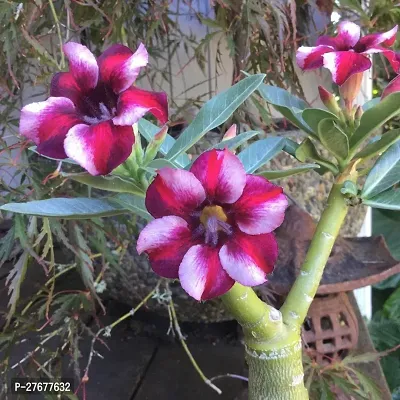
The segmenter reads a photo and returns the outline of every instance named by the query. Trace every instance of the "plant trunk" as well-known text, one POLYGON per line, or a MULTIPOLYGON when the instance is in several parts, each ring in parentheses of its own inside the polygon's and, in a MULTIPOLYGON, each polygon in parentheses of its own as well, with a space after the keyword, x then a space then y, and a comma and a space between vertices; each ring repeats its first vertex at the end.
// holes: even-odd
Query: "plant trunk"
POLYGON ((249 379, 248 400, 308 400, 308 393, 304 385, 303 380, 302 350, 301 341, 296 337, 294 341, 283 347, 263 351, 261 350, 252 350, 246 346, 246 358, 249 368, 249 379))

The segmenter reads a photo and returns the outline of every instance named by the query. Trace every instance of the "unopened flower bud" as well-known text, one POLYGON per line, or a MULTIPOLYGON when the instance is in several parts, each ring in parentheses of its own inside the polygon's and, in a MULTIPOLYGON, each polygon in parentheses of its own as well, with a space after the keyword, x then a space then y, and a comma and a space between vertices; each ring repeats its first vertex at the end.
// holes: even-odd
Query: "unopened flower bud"
POLYGON ((352 109, 353 103, 360 91, 363 76, 363 72, 357 73, 352 75, 341 85, 339 90, 344 102, 347 109, 350 110, 352 109))
POLYGON ((156 156, 160 148, 166 137, 168 130, 168 126, 166 125, 162 127, 160 131, 156 134, 155 135, 148 145, 145 154, 143 164, 146 165, 153 160, 156 156))
POLYGON ((222 139, 222 142, 233 138, 236 137, 237 131, 237 126, 238 125, 234 124, 230 126, 230 127, 226 132, 222 139))
POLYGON ((363 110, 361 106, 358 106, 355 111, 354 118, 355 116, 355 120, 360 120, 363 114, 363 110))
POLYGON ((321 100, 327 109, 336 115, 340 112, 340 108, 335 98, 335 96, 322 86, 318 86, 319 95, 321 100))

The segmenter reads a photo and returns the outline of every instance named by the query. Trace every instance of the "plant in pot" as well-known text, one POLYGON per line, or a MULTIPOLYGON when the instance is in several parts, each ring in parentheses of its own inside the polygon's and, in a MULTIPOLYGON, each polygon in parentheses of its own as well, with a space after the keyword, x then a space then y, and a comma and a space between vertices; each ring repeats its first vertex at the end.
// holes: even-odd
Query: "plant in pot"
POLYGON ((150 112, 164 125, 168 118, 166 94, 145 91, 132 85, 141 67, 147 64, 147 49, 141 44, 135 53, 125 46, 113 45, 97 59, 85 46, 71 42, 63 47, 71 71, 54 75, 50 99, 25 106, 21 111, 20 132, 36 143, 38 152, 45 156, 79 164, 88 172, 64 174, 67 178, 114 193, 104 196, 83 198, 59 198, 2 205, 1 210, 48 218, 87 219, 123 214, 136 214, 149 222, 140 233, 136 245, 138 252, 147 254, 153 271, 167 279, 178 279, 184 290, 198 302, 218 298, 243 328, 246 358, 249 368, 249 399, 308 399, 304 384, 300 332, 334 244, 349 208, 363 203, 378 208, 399 209, 398 174, 394 173, 400 161, 399 130, 386 132, 379 140, 366 143, 374 132, 400 111, 397 80, 388 86, 380 101, 361 106, 354 103, 362 73, 370 68, 369 51, 381 51, 398 67, 389 46, 394 43, 396 29, 386 33, 369 35, 360 39, 360 28, 352 22, 342 22, 337 38, 322 37, 317 48, 299 48, 297 61, 302 69, 325 66, 331 70, 333 79, 340 87, 345 108, 340 108, 332 94, 322 90, 320 94, 328 110, 308 108, 306 104, 283 89, 263 84, 264 74, 250 75, 208 101, 177 140, 168 135, 167 125, 160 128, 141 117, 150 112), (268 171, 259 171, 260 167, 283 150, 301 162, 312 160, 313 164, 306 167, 322 170, 334 176, 334 182, 299 273, 280 310, 259 298, 251 287, 265 283, 278 257, 278 247, 273 231, 282 224, 288 203, 282 188, 267 181, 268 171), (300 144, 286 138, 272 137, 256 140, 236 155, 232 151, 249 136, 245 133, 227 138, 192 161, 186 152, 210 130, 224 123, 255 90, 308 135, 300 144), (318 153, 316 142, 332 155, 328 160, 318 153), (141 135, 149 142, 145 149, 141 143, 141 135), (360 187, 360 177, 366 175, 365 183, 360 187), (375 155, 381 156, 370 164, 375 155))

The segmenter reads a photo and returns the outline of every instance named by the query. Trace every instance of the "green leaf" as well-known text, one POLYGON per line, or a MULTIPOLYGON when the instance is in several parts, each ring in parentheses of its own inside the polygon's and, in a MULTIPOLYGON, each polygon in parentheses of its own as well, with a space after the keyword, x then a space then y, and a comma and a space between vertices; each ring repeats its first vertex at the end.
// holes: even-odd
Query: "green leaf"
MULTIPOLYGON (((400 225, 399 217, 400 219, 400 213, 397 211, 377 209, 373 209, 372 216, 372 230, 373 235, 383 235, 390 251, 390 252, 395 259, 400 260, 400 235, 398 234, 398 230, 400 225)), ((383 284, 386 280, 378 284, 380 288, 384 289, 383 284)), ((396 275, 396 276, 400 284, 400 274, 396 275)), ((396 285, 390 287, 396 287, 396 285)))
POLYGON ((400 142, 397 142, 388 149, 383 154, 377 161, 369 173, 366 179, 361 195, 362 199, 369 199, 386 190, 400 181, 400 142))
POLYGON ((114 175, 102 176, 94 176, 87 173, 62 173, 61 175, 66 178, 79 182, 92 187, 98 189, 114 192, 123 193, 130 193, 135 194, 140 196, 144 196, 144 190, 137 185, 134 180, 127 178, 114 175))
POLYGON ((390 131, 383 134, 379 140, 376 140, 369 144, 352 158, 356 158, 354 159, 361 158, 374 157, 374 156, 383 152, 400 138, 400 129, 395 129, 390 131))
POLYGON ((274 171, 263 171, 256 174, 264 177, 268 179, 277 179, 286 177, 291 176, 302 173, 307 172, 313 169, 317 169, 321 167, 317 164, 304 164, 299 166, 287 169, 280 170, 274 171))
POLYGON ((260 115, 261 121, 266 125, 270 125, 272 121, 271 116, 269 112, 254 95, 251 98, 252 101, 256 107, 260 115))
POLYGON ((375 98, 374 98, 366 102, 362 107, 362 109, 364 112, 374 107, 380 102, 381 98, 379 97, 375 98))
POLYGON ((211 28, 219 28, 217 29, 225 28, 219 24, 215 19, 208 18, 204 18, 199 15, 200 22, 204 25, 205 25, 211 28))
POLYGON ((302 117, 302 113, 308 106, 306 102, 300 99, 281 88, 265 84, 261 84, 258 89, 261 96, 286 118, 300 129, 304 131, 315 138, 317 138, 317 135, 313 133, 302 117))
MULTIPOLYGON (((138 128, 141 135, 149 142, 152 140, 155 135, 162 129, 143 118, 138 121, 138 128)), ((167 134, 164 141, 160 147, 159 152, 165 156, 174 145, 176 141, 174 138, 167 134)), ((183 168, 191 162, 187 154, 182 152, 173 162, 178 166, 183 168)))
POLYGON ((376 289, 381 290, 390 289, 394 289, 398 287, 400 283, 400 274, 396 274, 384 280, 383 281, 373 285, 373 288, 376 289))
POLYGON ((276 137, 272 137, 263 139, 253 143, 237 155, 243 164, 247 173, 251 173, 255 171, 267 162, 283 149, 284 143, 285 143, 283 138, 276 137))
POLYGON ((285 142, 284 144, 283 151, 284 151, 290 155, 294 156, 295 158, 295 154, 299 146, 299 144, 291 139, 285 138, 285 142))
POLYGON ((370 207, 391 210, 400 210, 400 188, 395 189, 390 189, 383 192, 371 198, 363 199, 363 204, 370 206, 370 207))
POLYGON ((205 103, 189 126, 183 132, 169 151, 166 157, 171 160, 175 159, 183 152, 199 141, 207 132, 225 122, 233 113, 257 88, 265 77, 264 73, 245 78, 227 90, 217 95, 205 103))
POLYGON ((386 122, 400 113, 400 91, 389 95, 373 107, 365 111, 361 118, 359 127, 355 131, 350 140, 350 149, 357 149, 360 144, 370 135, 386 122))
POLYGON ((175 168, 177 167, 170 161, 166 159, 162 159, 155 159, 150 162, 147 166, 149 168, 156 170, 164 167, 175 168))
POLYGON ((373 400, 382 400, 381 390, 377 384, 375 383, 373 379, 362 372, 353 368, 352 370, 356 376, 364 392, 368 395, 368 399, 373 400))
POLYGON ((91 251, 88 246, 87 242, 82 233, 81 229, 76 222, 73 226, 72 232, 74 236, 74 240, 76 244, 77 250, 77 255, 79 259, 78 268, 79 272, 86 287, 88 287, 92 293, 95 293, 93 274, 94 270, 93 261, 91 251))
POLYGON ((28 251, 24 251, 9 273, 7 277, 5 282, 8 287, 8 293, 10 296, 9 302, 8 304, 10 308, 9 312, 7 316, 7 324, 9 323, 16 310, 17 302, 19 298, 21 285, 25 278, 26 272, 28 267, 29 255, 28 251))
POLYGON ((343 185, 341 189, 341 193, 345 195, 356 196, 358 195, 358 190, 356 185, 354 182, 347 180, 343 183, 343 185))
POLYGON ((234 150, 255 136, 260 134, 260 132, 258 131, 250 131, 239 134, 235 137, 234 138, 223 141, 212 146, 211 149, 222 149, 227 148, 231 150, 234 150))
POLYGON ((349 143, 347 135, 342 131, 332 119, 324 119, 319 122, 318 127, 318 135, 322 143, 325 147, 328 150, 339 160, 344 160, 347 158, 349 151, 349 143))
POLYGON ((88 198, 53 198, 44 200, 32 201, 24 203, 9 203, 0 207, 1 210, 9 211, 14 213, 32 215, 43 217, 53 217, 67 219, 86 219, 96 217, 112 216, 125 213, 130 210, 120 205, 111 198, 100 199, 88 198))
POLYGON ((384 304, 383 309, 387 316, 391 319, 399 319, 400 313, 400 287, 398 287, 389 297, 384 304))
POLYGON ((136 214, 143 218, 147 220, 152 220, 153 218, 148 212, 145 205, 145 199, 143 198, 128 194, 120 194, 108 200, 113 202, 112 203, 120 206, 124 209, 136 214))
POLYGON ((317 135, 318 133, 318 125, 322 120, 326 119, 330 120, 337 121, 338 119, 336 115, 326 110, 320 109, 315 109, 311 108, 313 109, 306 109, 302 112, 302 116, 304 120, 317 135))
POLYGON ((319 164, 326 168, 320 168, 319 173, 323 174, 329 170, 336 174, 338 171, 337 167, 329 161, 324 158, 320 156, 312 141, 307 137, 299 146, 295 152, 295 156, 298 160, 302 162, 306 162, 306 160, 310 160, 315 161, 319 164))
POLYGON ((0 267, 5 263, 3 262, 7 261, 11 254, 12 250, 14 246, 15 232, 15 226, 12 226, 4 237, 0 239, 0 267))
POLYGON ((341 362, 342 365, 345 365, 356 364, 374 362, 380 359, 383 356, 379 353, 377 352, 365 352, 367 353, 357 354, 351 354, 345 357, 341 362))

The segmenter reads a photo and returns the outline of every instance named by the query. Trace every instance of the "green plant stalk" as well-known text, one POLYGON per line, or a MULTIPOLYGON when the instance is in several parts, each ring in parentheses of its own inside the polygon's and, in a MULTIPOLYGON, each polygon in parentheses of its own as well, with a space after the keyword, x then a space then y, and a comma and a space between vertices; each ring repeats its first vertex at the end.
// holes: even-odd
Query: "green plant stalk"
POLYGON ((255 344, 272 339, 283 330, 282 316, 279 311, 263 302, 256 294, 252 288, 244 286, 238 283, 236 283, 228 292, 221 296, 222 301, 227 310, 232 314, 242 327, 247 338, 246 342, 251 342, 255 344))
POLYGON ((283 323, 280 311, 268 305, 258 298, 253 289, 236 283, 231 290, 226 293, 221 298, 225 306, 243 327, 245 337, 246 359, 249 366, 249 400, 308 400, 308 394, 303 382, 302 349, 298 330, 290 330, 283 323))
POLYGON ((300 338, 298 334, 292 335, 292 341, 281 347, 266 348, 264 351, 256 351, 246 347, 246 360, 249 367, 249 373, 248 400, 308 400, 309 398, 307 390, 304 385, 304 375, 302 361, 302 346, 300 338))
POLYGON ((317 291, 324 269, 329 257, 335 241, 338 235, 348 210, 348 206, 345 198, 341 192, 342 182, 352 179, 351 175, 345 173, 337 179, 332 188, 328 198, 326 207, 320 219, 310 246, 300 272, 281 309, 283 320, 285 324, 300 331, 300 328, 304 321, 312 301, 317 291))
POLYGON ((279 311, 261 301, 251 288, 244 287, 236 283, 231 290, 221 297, 224 304, 242 326, 245 334, 246 358, 249 368, 249 400, 269 399, 274 400, 308 400, 308 394, 303 381, 302 351, 300 337, 300 329, 308 311, 310 305, 316 293, 325 267, 348 210, 348 206, 345 198, 341 192, 342 185, 345 180, 356 180, 355 165, 350 165, 343 174, 338 177, 331 190, 326 207, 321 217, 302 268, 283 306, 279 311))

